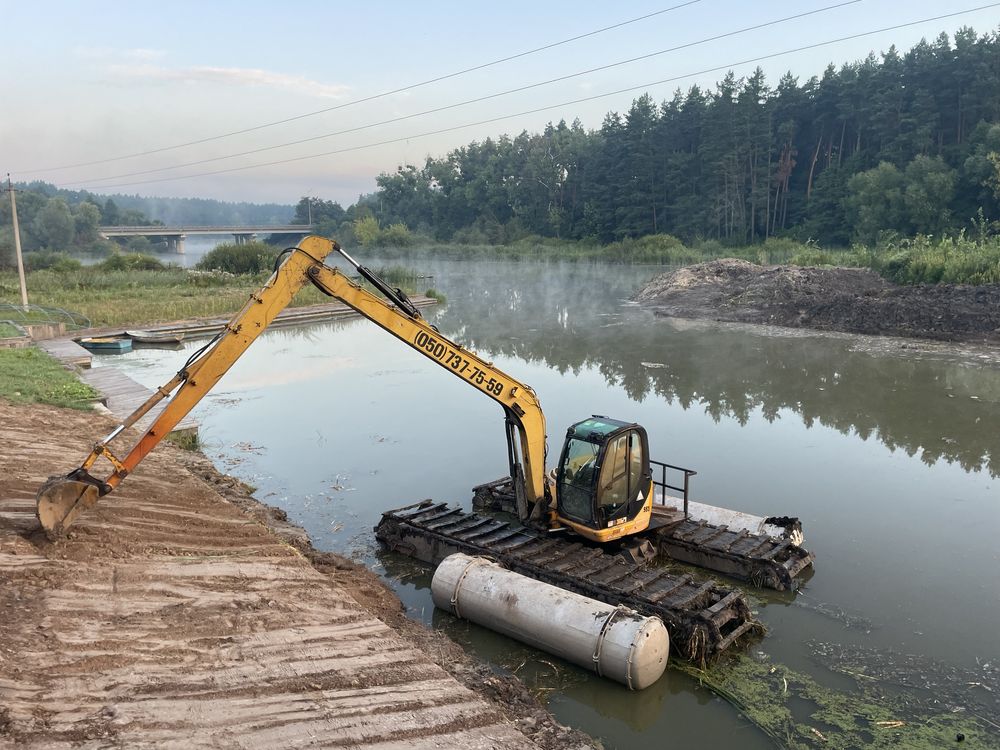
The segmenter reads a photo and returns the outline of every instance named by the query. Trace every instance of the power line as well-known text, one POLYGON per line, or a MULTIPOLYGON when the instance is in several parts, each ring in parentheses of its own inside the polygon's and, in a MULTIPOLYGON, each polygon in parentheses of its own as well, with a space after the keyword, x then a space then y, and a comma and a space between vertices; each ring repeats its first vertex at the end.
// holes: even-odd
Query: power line
POLYGON ((660 80, 546 106, 403 137, 297 157, 243 166, 179 176, 106 185, 99 189, 105 189, 183 180, 249 170, 342 154, 446 133, 555 109, 571 105, 583 103, 678 81, 683 79, 734 68, 808 50, 931 22, 950 18, 1000 6, 1000 1, 986 5, 894 25, 811 44, 660 80))
POLYGON ((858 3, 863 0, 845 0, 835 4, 762 23, 635 57, 545 80, 411 114, 310 137, 221 156, 207 158, 170 166, 119 174, 88 180, 75 180, 64 182, 61 186, 101 182, 151 174, 216 162, 288 147, 361 131, 384 125, 396 123, 485 101, 613 68, 730 37, 858 3))
POLYGON ((261 130, 346 108, 454 78, 469 73, 481 70, 593 36, 645 20, 701 2, 701 0, 689 0, 673 6, 535 48, 419 82, 326 108, 218 135, 120 156, 80 163, 32 170, 23 170, 24 172, 41 173, 91 166, 165 152, 202 144, 261 130))

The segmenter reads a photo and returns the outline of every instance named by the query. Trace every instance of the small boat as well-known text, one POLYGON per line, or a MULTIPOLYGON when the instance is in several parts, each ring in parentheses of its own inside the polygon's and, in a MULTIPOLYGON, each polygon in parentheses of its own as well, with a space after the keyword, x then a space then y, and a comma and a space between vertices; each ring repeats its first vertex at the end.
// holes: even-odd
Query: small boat
POLYGON ((103 353, 123 353, 132 351, 132 342, 130 338, 112 337, 90 337, 79 339, 78 343, 87 350, 103 353))
POLYGON ((171 346, 179 344, 183 341, 185 334, 182 332, 172 332, 166 331, 162 332, 133 330, 135 331, 125 331, 125 335, 131 339, 133 343, 137 344, 152 345, 162 345, 171 346))

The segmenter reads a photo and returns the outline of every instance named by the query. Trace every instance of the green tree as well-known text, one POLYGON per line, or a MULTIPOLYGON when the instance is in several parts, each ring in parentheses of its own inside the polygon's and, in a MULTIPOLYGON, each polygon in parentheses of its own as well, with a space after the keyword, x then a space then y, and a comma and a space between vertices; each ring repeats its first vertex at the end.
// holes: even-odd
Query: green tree
POLYGON ((108 198, 105 202, 101 212, 101 224, 108 226, 116 226, 120 225, 121 216, 117 205, 112 198, 108 198))
POLYGON ((127 209, 119 213, 119 221, 122 226, 144 226, 161 223, 163 222, 152 222, 147 218, 143 212, 137 209, 127 209))
POLYGON ((948 167, 942 158, 919 155, 907 166, 904 176, 905 186, 903 198, 908 221, 907 230, 922 234, 942 235, 951 228, 951 203, 955 194, 956 171, 948 167))
POLYGON ((956 187, 956 215, 963 218, 975 216, 981 208, 985 217, 991 219, 1000 218, 1000 195, 997 191, 995 160, 990 155, 1000 152, 1000 125, 983 122, 975 130, 967 140, 968 154, 961 166, 956 187))
POLYGON ((872 243, 876 241, 880 232, 888 230, 900 232, 904 231, 906 212, 904 202, 904 176, 892 163, 882 162, 876 168, 855 174, 848 182, 847 210, 849 218, 852 222, 856 236, 864 242, 872 243))
POLYGON ((347 217, 345 209, 337 202, 309 196, 303 196, 296 206, 294 217, 291 223, 296 224, 308 224, 310 220, 316 227, 316 232, 322 236, 333 237, 337 234, 340 227, 347 217))
POLYGON ((363 247, 369 248, 377 246, 381 230, 378 220, 373 216, 368 215, 357 219, 353 222, 354 235, 357 242, 363 247))
POLYGON ((77 205, 74 211, 75 241, 78 245, 92 244, 99 239, 98 228, 100 224, 100 209, 92 203, 86 201, 77 205))
POLYGON ((991 186, 998 201, 1000 201, 1000 152, 990 152, 987 157, 993 167, 993 174, 987 178, 987 184, 991 186))
POLYGON ((63 250, 72 243, 74 237, 75 225, 73 216, 65 200, 58 197, 49 199, 41 210, 36 215, 32 224, 32 231, 42 245, 51 250, 63 250))

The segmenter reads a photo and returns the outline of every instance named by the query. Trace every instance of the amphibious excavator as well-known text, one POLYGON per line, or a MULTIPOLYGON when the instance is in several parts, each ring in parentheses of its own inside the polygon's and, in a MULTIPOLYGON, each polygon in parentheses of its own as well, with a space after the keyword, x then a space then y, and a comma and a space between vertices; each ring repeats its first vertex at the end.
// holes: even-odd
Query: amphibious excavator
POLYGON ((643 537, 646 550, 657 547, 672 557, 776 588, 792 588, 794 577, 813 561, 797 543, 798 523, 793 519, 755 519, 752 523, 720 525, 690 517, 686 486, 693 471, 651 461, 646 430, 638 424, 594 415, 569 427, 557 466, 547 475, 545 418, 533 389, 442 334, 424 318, 408 297, 352 258, 334 241, 311 235, 277 257, 274 273, 216 337, 191 355, 177 374, 105 438, 99 441, 80 466, 64 476, 50 478, 37 494, 37 516, 48 536, 56 538, 101 497, 113 491, 216 383, 307 283, 343 303, 501 405, 506 429, 510 477, 476 488, 480 501, 515 511, 520 523, 508 524, 487 513, 469 513, 430 501, 385 513, 376 533, 383 544, 434 564, 449 550, 489 555, 519 571, 607 601, 653 597, 647 609, 660 615, 675 628, 674 642, 694 656, 722 650, 745 632, 758 628, 741 593, 727 591, 715 583, 660 571, 651 575, 633 544, 630 554, 621 554, 620 541, 643 537), (113 440, 169 397, 168 401, 136 444, 120 459, 109 447, 113 440), (336 252, 376 291, 370 291, 324 261, 336 252), (683 472, 684 488, 666 484, 667 468, 683 472), (95 476, 94 466, 102 458, 111 464, 110 474, 95 476), (669 507, 668 489, 683 490, 683 499, 669 507), (662 472, 663 481, 654 481, 653 464, 662 472), (785 525, 764 527, 765 521, 785 525))

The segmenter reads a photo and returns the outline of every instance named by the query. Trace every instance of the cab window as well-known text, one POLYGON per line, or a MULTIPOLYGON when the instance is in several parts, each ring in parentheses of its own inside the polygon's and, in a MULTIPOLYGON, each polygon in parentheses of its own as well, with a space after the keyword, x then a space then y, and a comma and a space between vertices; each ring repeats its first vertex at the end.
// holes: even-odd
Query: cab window
POLYGON ((568 443, 562 468, 562 484, 559 495, 562 512, 568 516, 589 522, 592 518, 593 510, 592 500, 599 446, 583 440, 571 439, 568 443))
POLYGON ((604 518, 611 518, 615 512, 626 504, 628 499, 629 466, 628 457, 628 434, 623 434, 614 439, 609 443, 601 474, 598 501, 599 506, 604 508, 604 518))

